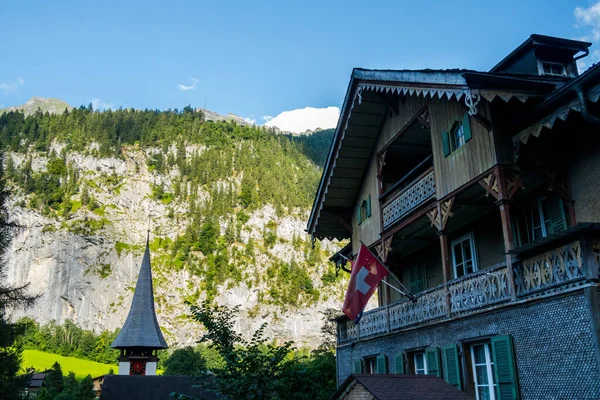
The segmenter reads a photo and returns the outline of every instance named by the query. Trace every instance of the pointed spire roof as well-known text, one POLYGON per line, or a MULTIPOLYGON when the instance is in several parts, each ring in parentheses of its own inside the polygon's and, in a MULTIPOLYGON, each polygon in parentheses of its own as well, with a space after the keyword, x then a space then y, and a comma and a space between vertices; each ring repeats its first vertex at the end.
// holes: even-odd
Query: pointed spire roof
POLYGON ((122 329, 110 347, 120 349, 138 347, 157 349, 164 349, 168 348, 159 326, 155 311, 151 270, 149 244, 149 237, 148 237, 144 254, 130 310, 122 329))

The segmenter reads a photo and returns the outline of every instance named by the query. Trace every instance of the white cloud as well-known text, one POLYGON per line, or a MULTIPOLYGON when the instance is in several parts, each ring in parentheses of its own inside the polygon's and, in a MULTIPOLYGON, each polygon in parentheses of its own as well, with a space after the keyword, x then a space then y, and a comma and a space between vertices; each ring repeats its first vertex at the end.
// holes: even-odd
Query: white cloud
POLYGON ((196 90, 196 86, 199 82, 199 80, 195 78, 191 78, 193 79, 190 79, 192 83, 191 85, 187 85, 179 84, 178 86, 179 90, 184 91, 196 90))
POLYGON ((256 124, 256 119, 249 117, 247 117, 245 118, 242 119, 250 124, 256 124))
MULTIPOLYGON (((587 8, 583 7, 576 7, 574 11, 575 23, 576 28, 588 30, 581 37, 577 38, 578 40, 589 41, 598 46, 600 43, 600 2, 599 2, 587 8)), ((600 59, 600 51, 594 50, 589 57, 589 60, 583 59, 578 61, 579 70, 585 69, 591 63, 598 62, 600 59)))
POLYGON ((92 99, 91 101, 93 109, 96 110, 102 110, 111 109, 115 108, 113 103, 111 103, 104 101, 100 99, 92 99))
POLYGON ((4 93, 5 94, 16 91, 19 87, 25 84, 25 82, 22 78, 18 77, 15 81, 7 82, 0 82, 0 92, 4 93))
POLYGON ((317 128, 326 129, 335 127, 339 118, 340 112, 338 107, 331 106, 326 108, 319 108, 307 107, 303 109, 299 109, 288 111, 284 111, 275 117, 265 116, 263 118, 266 122, 264 125, 268 127, 277 127, 283 131, 287 131, 295 133, 301 133, 307 130, 314 130, 317 128))

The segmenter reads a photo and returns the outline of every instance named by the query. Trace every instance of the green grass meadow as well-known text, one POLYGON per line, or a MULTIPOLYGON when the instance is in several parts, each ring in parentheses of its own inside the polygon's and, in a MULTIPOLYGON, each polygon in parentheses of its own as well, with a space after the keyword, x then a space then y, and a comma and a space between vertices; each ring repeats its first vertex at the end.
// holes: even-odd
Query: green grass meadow
POLYGON ((71 371, 75 373, 76 379, 80 380, 89 374, 94 377, 108 373, 111 367, 116 374, 119 368, 114 365, 109 365, 71 357, 66 357, 36 350, 24 350, 22 364, 23 369, 33 366, 38 371, 42 371, 50 368, 54 362, 58 362, 61 366, 64 375, 71 371))

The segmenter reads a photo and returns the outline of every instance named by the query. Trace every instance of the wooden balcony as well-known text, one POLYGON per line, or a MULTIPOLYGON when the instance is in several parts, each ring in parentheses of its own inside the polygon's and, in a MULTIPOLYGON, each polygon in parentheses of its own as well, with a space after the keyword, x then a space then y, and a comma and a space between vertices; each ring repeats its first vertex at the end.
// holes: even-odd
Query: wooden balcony
POLYGON ((409 185, 389 195, 386 194, 384 200, 386 201, 382 204, 383 216, 383 227, 385 229, 406 216, 416 208, 435 196, 435 183, 433 167, 431 167, 418 177, 409 185))
POLYGON ((366 338, 433 322, 447 320, 457 316, 467 314, 490 305, 510 301, 511 297, 510 285, 508 283, 508 268, 504 265, 499 265, 455 280, 416 295, 416 303, 409 300, 403 300, 366 312, 357 327, 353 321, 346 320, 338 324, 339 343, 366 338))
POLYGON ((597 282, 600 274, 600 238, 588 236, 545 252, 517 261, 513 261, 513 273, 515 285, 511 285, 509 272, 506 264, 500 264, 448 282, 435 288, 422 292, 416 296, 416 302, 403 300, 366 312, 358 325, 346 319, 338 322, 338 344, 386 335, 391 332, 447 321, 466 315, 491 309, 498 305, 519 304, 531 298, 544 297, 560 293, 597 282), (512 293, 512 286, 517 293, 512 293))

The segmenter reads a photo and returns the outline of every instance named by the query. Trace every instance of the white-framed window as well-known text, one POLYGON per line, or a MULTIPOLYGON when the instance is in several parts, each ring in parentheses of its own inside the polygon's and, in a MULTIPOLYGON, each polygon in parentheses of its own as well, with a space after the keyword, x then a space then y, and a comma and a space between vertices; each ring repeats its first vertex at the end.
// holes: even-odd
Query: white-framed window
POLYGON ((566 71, 565 65, 560 63, 541 61, 541 71, 543 75, 552 76, 567 76, 566 71))
POLYGON ((534 242, 540 239, 550 236, 567 228, 566 214, 562 199, 556 196, 540 197, 519 210, 517 209, 513 219, 513 226, 516 244, 519 246, 534 242))
POLYGON ((426 357, 425 352, 418 352, 413 354, 414 360, 414 370, 415 374, 420 375, 426 375, 428 372, 427 365, 427 361, 426 357))
POLYGON ((374 374, 376 373, 376 369, 377 363, 376 357, 368 357, 370 358, 365 358, 364 363, 365 361, 365 372, 363 373, 370 374, 374 374))
POLYGON ((474 386, 477 400, 496 400, 496 394, 495 390, 497 383, 495 382, 494 365, 494 361, 491 354, 491 347, 489 343, 479 343, 471 346, 471 360, 474 386))
POLYGON ((477 268, 476 251, 473 233, 471 232, 451 242, 453 267, 454 271, 454 277, 457 278, 475 272, 477 268))
POLYGON ((529 211, 529 218, 530 230, 529 234, 531 235, 532 241, 548 236, 550 220, 545 197, 536 201, 532 206, 529 211))
POLYGON ((465 144, 465 131, 464 126, 462 122, 456 122, 453 126, 451 130, 451 151, 454 151, 461 147, 465 144))
POLYGON ((362 201, 358 207, 357 214, 357 219, 359 226, 363 222, 370 218, 372 213, 371 210, 371 195, 369 194, 367 198, 362 201))

